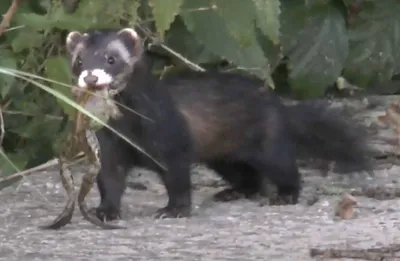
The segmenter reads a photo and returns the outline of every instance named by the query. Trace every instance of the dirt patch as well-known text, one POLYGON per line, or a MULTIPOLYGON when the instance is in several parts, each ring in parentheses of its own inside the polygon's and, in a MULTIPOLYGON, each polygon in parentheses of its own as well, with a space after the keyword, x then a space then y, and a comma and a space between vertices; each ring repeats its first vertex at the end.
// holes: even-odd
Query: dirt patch
MULTIPOLYGON (((162 207, 166 202, 165 191, 155 174, 141 169, 135 170, 130 177, 131 182, 142 182, 148 190, 138 190, 128 189, 123 199, 123 220, 118 222, 128 228, 124 230, 106 231, 93 226, 84 220, 77 209, 71 224, 58 231, 43 231, 36 228, 51 221, 63 208, 66 199, 56 169, 36 173, 26 178, 18 187, 9 187, 0 192, 1 201, 0 206, 0 260, 17 261, 48 260, 54 261, 69 260, 201 260, 205 261, 224 260, 235 260, 239 261, 256 260, 302 261, 319 259, 309 257, 310 247, 363 248, 400 243, 400 200, 395 197, 389 200, 379 200, 357 195, 356 218, 347 220, 334 219, 335 205, 342 192, 359 191, 366 185, 374 185, 396 187, 400 177, 400 167, 394 166, 377 171, 372 178, 363 172, 349 177, 331 173, 323 178, 317 170, 302 170, 304 174, 304 187, 300 203, 294 206, 269 206, 259 207, 256 202, 245 200, 229 203, 213 203, 210 196, 221 189, 224 184, 210 171, 201 167, 193 168, 194 205, 193 218, 186 219, 153 220, 150 216, 158 207, 162 207)), ((97 188, 91 191, 87 201, 89 205, 94 206, 98 204, 99 197, 97 188)), ((76 181, 80 180, 83 167, 75 167, 76 181)))

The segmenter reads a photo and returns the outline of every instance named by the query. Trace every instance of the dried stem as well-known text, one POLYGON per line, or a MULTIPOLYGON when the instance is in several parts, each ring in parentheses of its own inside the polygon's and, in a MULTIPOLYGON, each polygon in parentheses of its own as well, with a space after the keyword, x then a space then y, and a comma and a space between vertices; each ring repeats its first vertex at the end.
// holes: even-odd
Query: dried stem
POLYGON ((5 133, 4 120, 2 106, 0 106, 0 149, 2 149, 2 144, 4 139, 5 133))
MULTIPOLYGON (((59 161, 58 159, 54 159, 45 163, 29 169, 16 173, 10 175, 2 178, 0 178, 0 184, 18 178, 26 176, 51 167, 58 165, 59 161)), ((82 153, 81 153, 77 155, 81 157, 76 161, 72 163, 75 164, 85 159, 82 153)))
POLYGON ((185 64, 191 69, 197 71, 203 72, 206 70, 205 69, 198 65, 192 62, 178 53, 173 50, 164 44, 158 42, 154 36, 152 35, 150 31, 138 25, 138 27, 146 36, 152 40, 152 42, 164 49, 164 50, 183 62, 185 64))
POLYGON ((13 0, 7 12, 3 15, 3 19, 0 25, 0 37, 6 30, 10 25, 11 20, 14 15, 16 12, 20 3, 23 1, 21 0, 13 0))

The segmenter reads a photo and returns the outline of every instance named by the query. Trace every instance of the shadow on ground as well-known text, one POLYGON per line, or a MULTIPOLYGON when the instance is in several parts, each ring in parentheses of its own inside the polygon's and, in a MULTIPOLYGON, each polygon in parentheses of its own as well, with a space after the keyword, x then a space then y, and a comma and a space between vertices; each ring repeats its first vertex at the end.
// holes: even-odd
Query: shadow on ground
MULTIPOLYGON (((58 231, 43 231, 38 229, 39 225, 47 224, 61 212, 66 199, 56 169, 35 173, 25 178, 18 188, 10 187, 0 192, 0 260, 17 261, 49 260, 53 261, 70 260, 164 260, 200 260, 205 261, 230 260, 235 261, 260 260, 299 261, 314 260, 309 255, 309 247, 371 247, 375 245, 388 245, 396 242, 400 243, 400 199, 379 200, 358 196, 357 217, 350 220, 339 220, 333 217, 333 209, 342 192, 367 184, 379 183, 393 185, 400 180, 400 167, 393 167, 375 172, 377 176, 368 178, 366 174, 358 174, 350 178, 332 173, 323 178, 317 170, 303 170, 305 183, 300 204, 293 206, 268 206, 260 207, 253 201, 242 200, 230 203, 216 203, 211 201, 211 196, 224 186, 213 173, 202 167, 197 167, 193 169, 194 199, 193 217, 189 219, 161 220, 153 220, 150 216, 158 207, 162 207, 166 202, 165 191, 154 174, 140 169, 131 174, 130 180, 143 182, 148 188, 144 191, 127 189, 123 201, 123 220, 118 222, 128 228, 125 230, 106 231, 95 227, 82 219, 80 213, 76 209, 72 224, 58 231), (319 200, 309 207, 310 197, 314 197, 318 190, 319 200)), ((97 188, 92 190, 87 200, 88 205, 94 206, 98 204, 99 197, 97 188)), ((76 166, 76 181, 80 180, 82 168, 76 166)))

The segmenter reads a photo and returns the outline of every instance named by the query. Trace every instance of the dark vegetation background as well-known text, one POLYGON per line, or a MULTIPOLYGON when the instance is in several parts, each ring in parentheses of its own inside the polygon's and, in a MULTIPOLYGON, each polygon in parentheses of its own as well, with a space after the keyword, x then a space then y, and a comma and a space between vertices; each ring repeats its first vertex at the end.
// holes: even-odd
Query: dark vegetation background
MULTIPOLYGON (((1 137, 0 177, 1 181, 10 174, 41 164, 56 156, 60 143, 65 137, 65 127, 72 107, 54 94, 70 97, 70 88, 59 83, 72 84, 64 47, 64 40, 68 31, 107 27, 136 27, 147 43, 153 43, 152 50, 164 58, 156 58, 154 73, 160 74, 168 70, 183 70, 217 68, 221 70, 236 70, 241 73, 252 74, 265 80, 265 86, 273 88, 282 95, 301 99, 343 93, 344 79, 364 92, 381 94, 396 93, 396 76, 400 71, 400 1, 392 0, 243 0, 81 0, 76 10, 69 13, 77 0, 1 0, 0 5, 0 14, 5 14, 13 2, 18 4, 16 13, 12 16, 9 27, 0 37, 0 61, 1 137), (185 59, 193 63, 190 67, 185 59), (46 86, 57 93, 51 93, 46 86)), ((0 183, 0 188, 7 186, 18 179, 0 183)))

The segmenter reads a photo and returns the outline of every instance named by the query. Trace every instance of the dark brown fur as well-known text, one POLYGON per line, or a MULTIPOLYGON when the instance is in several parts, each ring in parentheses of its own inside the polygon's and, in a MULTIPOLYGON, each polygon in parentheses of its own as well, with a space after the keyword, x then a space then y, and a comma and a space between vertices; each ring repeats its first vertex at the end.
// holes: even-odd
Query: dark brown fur
POLYGON ((296 163, 297 149, 305 150, 315 157, 352 164, 359 169, 368 169, 368 162, 365 157, 364 141, 355 128, 339 117, 336 112, 314 104, 303 104, 286 108, 277 97, 260 91, 263 82, 233 74, 226 74, 214 72, 200 73, 192 72, 164 77, 160 82, 150 76, 144 58, 137 67, 132 77, 131 84, 119 97, 119 101, 155 120, 156 124, 149 124, 139 117, 126 113, 121 121, 111 123, 116 125, 131 126, 127 132, 136 141, 168 166, 169 171, 163 172, 133 150, 111 138, 112 134, 107 134, 108 138, 98 137, 114 149, 102 149, 106 166, 101 172, 98 180, 102 201, 96 211, 99 218, 112 219, 119 216, 120 200, 124 191, 126 170, 134 166, 143 166, 158 171, 168 191, 169 202, 165 208, 159 210, 157 216, 177 217, 189 215, 191 199, 189 169, 191 162, 204 163, 231 184, 231 188, 221 191, 215 195, 216 200, 223 201, 236 199, 243 195, 249 197, 259 195, 268 196, 267 184, 271 182, 278 187, 278 198, 273 199, 272 204, 294 204, 298 201, 301 180, 296 163), (125 165, 125 171, 120 172, 112 171, 109 166, 125 165), (117 155, 123 155, 126 160, 123 165, 117 155), (312 110, 312 114, 304 113, 308 110, 312 110))
MULTIPOLYGON (((301 103, 295 106, 285 106, 280 102, 279 98, 261 91, 262 81, 231 73, 207 72, 189 72, 167 75, 160 80, 156 79, 150 72, 148 55, 144 55, 134 64, 132 74, 123 73, 125 78, 118 77, 126 88, 114 97, 116 101, 153 120, 151 122, 120 106, 122 117, 115 120, 110 120, 109 125, 137 144, 166 166, 167 170, 162 169, 147 157, 106 128, 96 132, 100 143, 102 168, 97 179, 101 201, 95 212, 101 220, 111 220, 117 218, 120 214, 121 199, 124 192, 127 172, 133 167, 139 166, 151 169, 158 173, 165 186, 168 196, 168 204, 157 211, 156 217, 176 217, 189 216, 191 212, 191 186, 190 167, 192 163, 204 163, 231 184, 231 188, 215 194, 218 200, 238 199, 238 195, 253 196, 257 195, 268 196, 268 185, 271 181, 277 188, 277 197, 272 199, 275 204, 297 204, 301 188, 301 179, 296 162, 298 151, 306 152, 312 157, 337 161, 354 166, 358 169, 369 169, 369 163, 366 154, 364 137, 359 133, 359 129, 342 117, 339 111, 331 110, 316 103, 301 103)), ((75 74, 79 75, 81 70, 99 68, 114 76, 121 73, 120 66, 124 63, 107 64, 104 57, 95 55, 96 51, 106 51, 107 44, 119 37, 127 47, 132 46, 131 54, 133 59, 138 58, 136 54, 138 39, 132 31, 119 35, 114 31, 99 31, 86 37, 87 52, 83 56, 82 68, 75 68, 75 74)))

